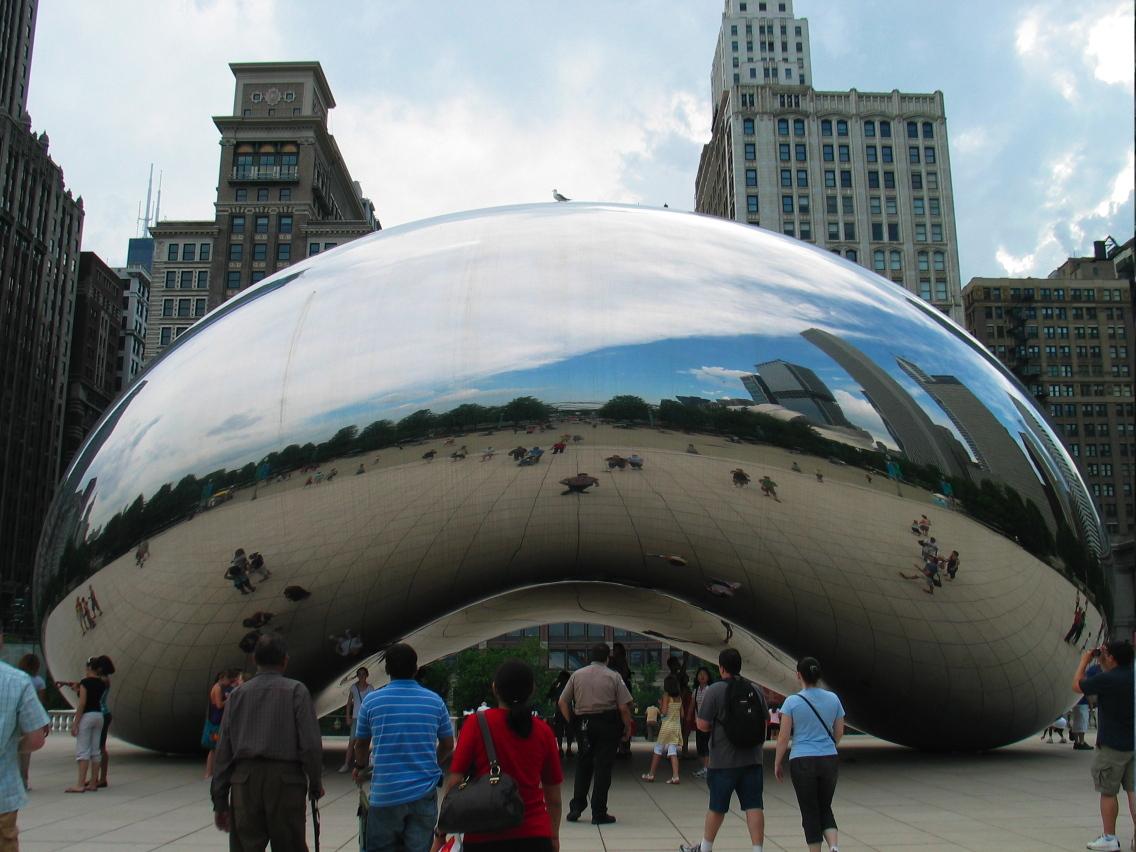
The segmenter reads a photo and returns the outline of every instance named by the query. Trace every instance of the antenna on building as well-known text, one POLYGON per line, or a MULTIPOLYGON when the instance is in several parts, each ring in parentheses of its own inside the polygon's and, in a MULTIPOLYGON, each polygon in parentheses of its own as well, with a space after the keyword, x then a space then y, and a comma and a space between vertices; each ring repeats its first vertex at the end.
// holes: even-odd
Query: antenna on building
POLYGON ((147 190, 145 214, 145 218, 143 221, 143 236, 148 236, 151 223, 151 194, 153 183, 153 163, 150 164, 147 190))
POLYGON ((136 237, 139 236, 141 229, 141 224, 143 221, 141 209, 141 201, 139 201, 138 206, 136 220, 136 237))
POLYGON ((156 201, 154 210, 153 223, 156 225, 159 221, 160 210, 161 192, 163 172, 160 169, 156 201))

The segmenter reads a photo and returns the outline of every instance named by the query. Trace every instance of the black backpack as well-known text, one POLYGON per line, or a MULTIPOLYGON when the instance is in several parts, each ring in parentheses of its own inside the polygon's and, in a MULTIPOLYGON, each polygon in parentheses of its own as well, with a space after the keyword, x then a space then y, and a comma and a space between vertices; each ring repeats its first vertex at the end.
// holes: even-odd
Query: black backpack
POLYGON ((726 700, 725 713, 722 726, 725 736, 736 749, 754 748, 763 744, 766 738, 766 724, 768 720, 765 702, 762 695, 749 683, 735 677, 729 679, 726 691, 726 700))

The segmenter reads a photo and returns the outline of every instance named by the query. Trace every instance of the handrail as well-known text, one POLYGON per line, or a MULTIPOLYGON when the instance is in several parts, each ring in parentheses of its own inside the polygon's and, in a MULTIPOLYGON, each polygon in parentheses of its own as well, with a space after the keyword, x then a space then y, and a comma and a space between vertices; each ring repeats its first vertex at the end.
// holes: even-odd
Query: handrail
POLYGON ((66 710, 49 710, 50 728, 50 733, 62 733, 69 732, 74 719, 75 711, 70 709, 66 710))

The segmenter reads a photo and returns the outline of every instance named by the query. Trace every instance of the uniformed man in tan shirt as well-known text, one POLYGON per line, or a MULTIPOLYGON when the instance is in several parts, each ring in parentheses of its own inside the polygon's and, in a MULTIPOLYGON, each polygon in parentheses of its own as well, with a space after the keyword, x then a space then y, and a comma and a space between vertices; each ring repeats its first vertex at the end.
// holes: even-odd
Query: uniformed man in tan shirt
POLYGON ((607 667, 611 651, 605 643, 598 643, 591 648, 591 664, 572 673, 559 700, 559 711, 570 722, 575 718, 578 732, 579 756, 575 778, 574 793, 566 820, 576 822, 587 806, 589 789, 595 779, 592 794, 592 823, 597 825, 613 823, 617 820, 606 809, 613 765, 620 740, 631 733, 632 722, 630 709, 632 697, 620 674, 607 667))

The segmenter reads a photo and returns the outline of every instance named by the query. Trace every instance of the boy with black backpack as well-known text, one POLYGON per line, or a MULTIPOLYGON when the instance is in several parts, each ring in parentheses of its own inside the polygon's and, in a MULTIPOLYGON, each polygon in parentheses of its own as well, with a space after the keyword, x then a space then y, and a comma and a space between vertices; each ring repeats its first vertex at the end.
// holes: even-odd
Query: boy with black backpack
POLYGON ((765 740, 768 708, 762 691, 740 677, 741 657, 737 649, 727 648, 719 654, 720 681, 707 688, 697 715, 697 730, 710 734, 709 766, 706 778, 709 791, 709 805, 701 843, 681 845, 680 852, 711 852, 715 838, 729 810, 731 797, 736 793, 745 816, 754 852, 762 852, 764 832, 762 747, 765 740))

